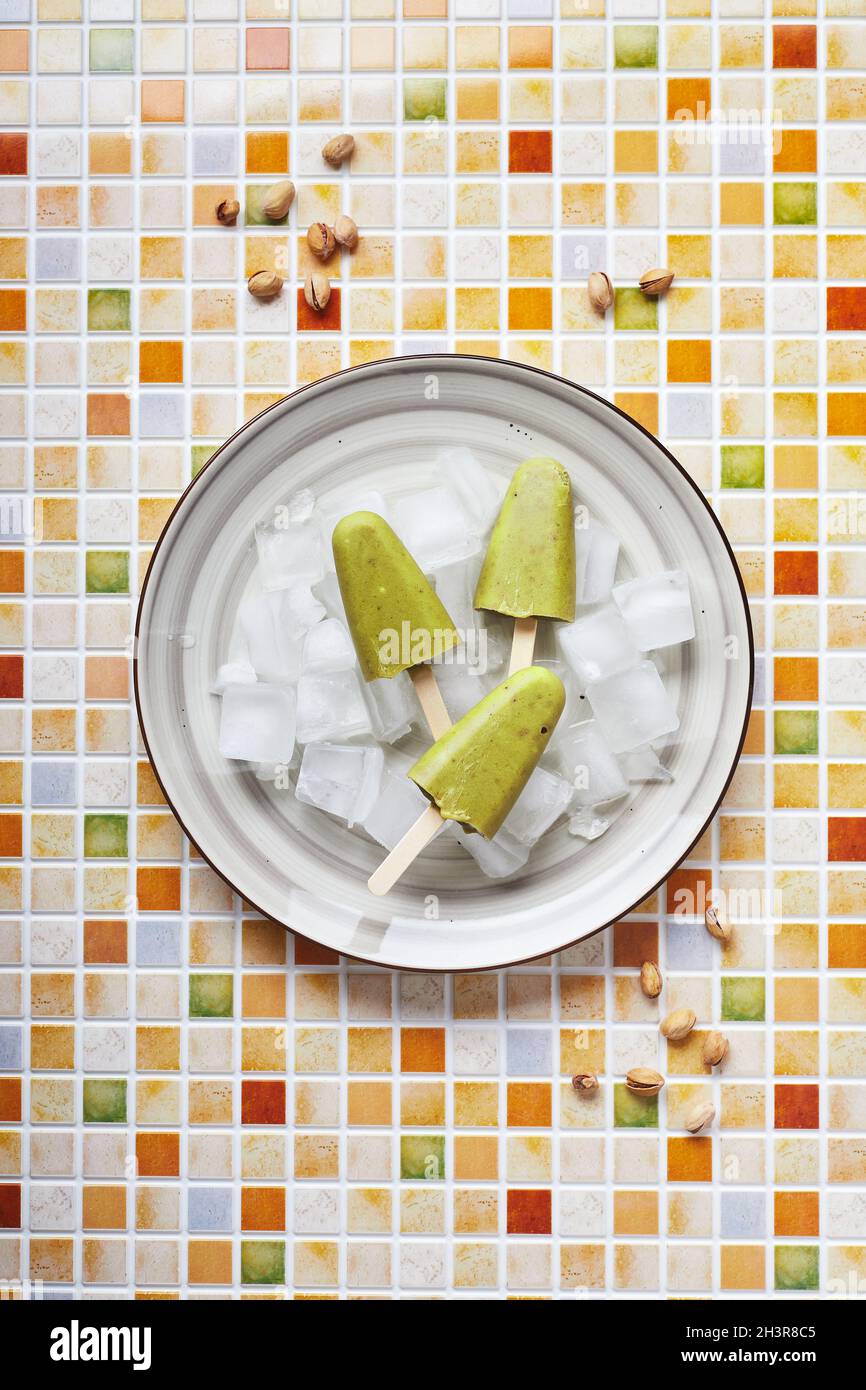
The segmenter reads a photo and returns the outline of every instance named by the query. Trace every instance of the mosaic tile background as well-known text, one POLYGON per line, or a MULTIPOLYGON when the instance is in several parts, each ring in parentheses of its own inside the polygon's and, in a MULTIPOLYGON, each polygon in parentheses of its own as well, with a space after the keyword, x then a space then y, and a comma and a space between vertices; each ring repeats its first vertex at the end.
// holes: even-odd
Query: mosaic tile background
POLYGON ((866 1289, 866 502, 866 81, 866 0, 760 0, 599 0, 290 0, 180 0, 0 0, 0 588, 0 1280, 39 1279, 57 1296, 82 1298, 739 1296, 800 1299, 866 1289), (345 365, 421 348, 498 354, 551 368, 605 393, 666 440, 711 499, 734 544, 751 599, 759 656, 758 691, 745 754, 718 820, 669 887, 631 920, 558 958, 496 976, 398 976, 345 962, 246 913, 182 839, 139 748, 130 695, 130 629, 139 579, 174 499, 222 437, 288 389, 345 365), (321 320, 299 300, 306 224, 346 209, 364 233, 321 320), (666 977, 665 1009, 687 1004, 732 1040, 727 1064, 705 1075, 696 1042, 666 1046, 636 980, 641 960, 658 957, 666 977), (711 887, 739 894, 735 939, 725 950, 676 904, 711 887), (776 111, 775 139, 719 138, 714 113, 776 111), (285 226, 262 226, 262 191, 289 172, 299 193, 285 226), (621 1083, 634 1063, 657 1064, 670 1080, 658 1102, 635 1101, 621 1083), (583 281, 601 266, 619 286, 606 323, 588 311, 583 281), (274 265, 288 274, 286 292, 269 305, 246 295, 245 276, 274 265), (667 300, 649 303, 632 287, 642 270, 661 263, 678 274, 667 300), (351 170, 330 171, 319 150, 343 128, 358 141, 351 170), (690 1102, 707 1095, 718 1107, 712 1131, 692 1138, 681 1127, 690 1102), (577 1098, 568 1077, 583 1067, 603 1074, 598 1096, 577 1098), (214 205, 236 195, 246 211, 237 229, 217 225, 214 205))

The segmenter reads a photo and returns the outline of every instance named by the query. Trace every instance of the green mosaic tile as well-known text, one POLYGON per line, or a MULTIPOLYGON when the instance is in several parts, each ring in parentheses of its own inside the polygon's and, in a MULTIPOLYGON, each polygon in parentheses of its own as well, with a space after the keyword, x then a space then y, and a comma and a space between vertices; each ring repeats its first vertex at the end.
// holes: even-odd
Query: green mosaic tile
POLYGON ((721 1017, 725 1021, 734 1021, 757 1022, 765 1020, 765 977, 753 977, 723 976, 721 981, 722 1007, 721 1017))
POLYGON ((89 550, 86 554, 86 593, 91 594, 109 593, 114 594, 126 594, 130 593, 129 580, 129 551, 89 550))
POLYGON ((615 67, 619 69, 628 68, 656 68, 658 64, 658 27, 654 25, 614 25, 614 47, 615 67))
POLYGON ((765 449, 763 445, 723 445, 721 449, 721 484, 723 488, 763 488, 765 484, 765 449))
POLYGON ((273 219, 264 214, 263 205, 271 188, 272 184, 247 184, 245 192, 244 220, 246 226, 276 226, 287 225, 289 218, 289 211, 281 219, 273 219))
POLYGON ((127 1079, 85 1078, 83 1082, 83 1119, 86 1124, 122 1124, 127 1122, 127 1079))
POLYGON ((817 1290, 819 1286, 819 1252, 817 1246, 776 1245, 774 1249, 774 1285, 776 1290, 817 1290))
POLYGON ((615 292, 614 313, 614 321, 616 330, 637 331, 656 331, 658 327, 658 304, 656 299, 646 297, 638 288, 616 288, 615 292))
POLYGON ((817 184, 805 182, 778 182, 773 185, 773 220, 776 225, 813 225, 817 223, 817 184))
POLYGON ((445 1135, 421 1135, 409 1134, 401 1135, 400 1154, 401 1179, 436 1181, 445 1179, 445 1135))
POLYGON ((134 69, 134 31, 130 29, 91 29, 89 39, 89 61, 90 71, 96 73, 132 73, 134 69))
POLYGON ((659 1121, 659 1105, 658 1096, 639 1096, 630 1091, 624 1083, 616 1083, 614 1087, 614 1125, 618 1128, 657 1128, 659 1121))
POLYGON ((447 86, 445 78, 406 78, 403 84, 403 108, 404 120, 411 122, 434 120, 445 120, 447 116, 447 86))
POLYGON ((92 332, 131 332, 131 291, 124 289, 88 289, 87 322, 88 330, 92 332))
POLYGON ((774 753, 779 754, 817 754, 819 750, 818 710, 775 710, 774 715, 774 753))
POLYGON ((84 818, 84 858, 125 858, 128 853, 128 816, 124 814, 95 814, 87 813, 84 818))
POLYGON ((194 479, 204 466, 213 455, 217 446, 211 444, 191 445, 191 475, 194 479))
POLYGON ((233 977, 229 974, 191 974, 189 978, 189 1017, 231 1018, 233 1014, 233 977))
POLYGON ((282 1240, 241 1240, 241 1280, 242 1284, 265 1285, 280 1285, 285 1283, 285 1246, 282 1240))

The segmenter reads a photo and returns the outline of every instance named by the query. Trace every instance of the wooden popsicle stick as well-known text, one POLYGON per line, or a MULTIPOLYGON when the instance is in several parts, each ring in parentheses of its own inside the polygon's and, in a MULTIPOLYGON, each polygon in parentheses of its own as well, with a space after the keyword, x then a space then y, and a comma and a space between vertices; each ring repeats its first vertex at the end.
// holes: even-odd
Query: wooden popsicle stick
POLYGON ((537 619, 533 617, 515 618, 512 645, 508 676, 512 676, 516 672, 532 665, 537 628, 537 619))
POLYGON ((437 807, 431 803, 368 879, 368 888, 375 895, 382 896, 388 893, 393 886, 435 835, 444 822, 437 807))
POLYGON ((433 667, 422 664, 409 668, 408 673, 412 681, 417 697, 434 738, 438 740, 451 726, 451 720, 437 683, 433 667))

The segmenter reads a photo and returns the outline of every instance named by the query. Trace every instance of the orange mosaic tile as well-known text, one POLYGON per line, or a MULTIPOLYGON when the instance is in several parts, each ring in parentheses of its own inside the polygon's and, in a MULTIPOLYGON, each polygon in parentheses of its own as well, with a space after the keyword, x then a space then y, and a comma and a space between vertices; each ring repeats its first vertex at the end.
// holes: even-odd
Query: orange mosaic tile
POLYGON ((7 289, 0 289, 0 332, 22 332, 26 330, 27 322, 27 295, 25 290, 7 289))
POLYGON ((774 68, 787 68, 792 69, 815 68, 817 60, 817 30, 815 25, 773 25, 773 51, 772 62, 774 68))
POLYGON ((712 1178, 712 1139, 708 1137, 687 1138, 671 1137, 667 1139, 667 1181, 672 1182, 710 1182, 712 1178))
POLYGON ((4 29, 0 43, 0 72, 7 73, 26 73, 30 67, 30 34, 28 30, 4 29))
POLYGON ((183 381, 183 342, 145 340, 139 346, 139 380, 143 384, 173 383, 178 384, 183 381))
POLYGON ((511 130, 509 134, 508 167, 510 174, 552 173, 552 132, 543 130, 511 130))
POLYGON ((827 308, 827 326, 829 331, 862 330, 866 324, 866 289, 860 287, 828 286, 826 294, 827 308))
POLYGON ((246 172, 252 174, 288 173, 289 169, 289 141, 287 132, 271 131, 247 132, 245 139, 246 159, 246 172))
POLYGON ((143 79, 141 83, 140 101, 141 105, 141 122, 146 123, 178 123, 183 121, 185 109, 185 82, 181 80, 157 79, 143 79))
POLYGON ((28 172, 28 137, 27 133, 9 132, 0 132, 0 176, 26 176, 28 172))
POLYGON ((445 1034, 442 1028, 402 1028, 401 1032, 400 1045, 400 1067, 403 1072, 441 1072, 445 1070, 445 1034))
POLYGON ((297 326, 299 332, 318 331, 328 332, 339 331, 341 324, 341 290, 332 286, 331 294, 325 309, 321 311, 315 311, 307 305, 302 288, 297 291, 297 326))
POLYGON ((705 120, 711 108, 711 80, 705 77, 673 78, 669 77, 667 81, 667 120, 681 120, 685 117, 691 116, 695 120, 705 120))
POLYGON ((818 699, 818 664, 816 658, 806 657, 775 657, 774 662, 774 684, 775 698, 779 701, 814 701, 818 699))
POLYGON ((510 25, 508 31, 508 66, 512 69, 551 69, 553 60, 553 29, 548 25, 510 25))
POLYGON ((774 593, 778 595, 790 594, 797 595, 813 595, 818 593, 818 551, 776 551, 774 555, 774 593))
POLYGON ((552 1120, 552 1104, 551 1087, 549 1083, 531 1083, 509 1082, 507 1086, 507 1123, 509 1127, 548 1127, 552 1120))

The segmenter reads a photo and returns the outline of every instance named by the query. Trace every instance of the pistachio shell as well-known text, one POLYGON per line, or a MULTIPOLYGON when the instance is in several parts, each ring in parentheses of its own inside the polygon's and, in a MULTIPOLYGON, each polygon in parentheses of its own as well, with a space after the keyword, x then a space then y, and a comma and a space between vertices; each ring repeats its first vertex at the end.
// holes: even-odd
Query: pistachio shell
POLYGON ((254 297, 264 299, 273 298, 282 291, 283 281, 280 275, 273 271, 263 271, 255 272, 248 280, 248 290, 254 297))
POLYGON ((718 1031, 711 1031, 705 1037, 702 1050, 702 1059, 705 1065, 712 1066, 720 1064, 728 1054, 729 1046, 727 1038, 718 1031))
POLYGON ((589 276, 587 282, 587 290, 589 299, 592 306, 598 313, 603 313, 612 305, 614 297, 612 284, 610 279, 606 273, 601 271, 594 271, 589 276))
POLYGON ((709 1102, 699 1102, 690 1109, 685 1119, 685 1128, 692 1133, 696 1133, 711 1123, 715 1116, 715 1107, 709 1102))
POLYGON ((338 244, 350 250, 354 249, 358 242, 358 227, 352 218, 346 214, 340 214, 336 219, 333 230, 335 238, 338 244))
POLYGON ((315 222, 310 225, 307 235, 307 242, 311 252, 320 260, 325 261, 329 259, 336 248, 336 241, 333 229, 324 222, 315 222))
POLYGON ((266 197, 262 204, 262 210, 269 219, 276 221, 281 220, 288 213, 295 196, 295 187, 291 180, 285 180, 274 185, 269 189, 266 197))
POLYGON ((664 1078, 656 1071, 650 1068, 640 1066, 631 1069, 626 1076, 626 1088, 636 1094, 641 1094, 651 1096, 658 1094, 664 1085, 664 1078))
POLYGON ((732 933, 731 927, 720 907, 714 904, 707 907, 705 914, 705 922, 708 930, 716 939, 726 942, 730 940, 732 933))
POLYGON ((318 312, 324 311, 331 297, 331 286, 328 277, 320 272, 314 272, 306 277, 304 285, 304 298, 309 307, 318 312))
POLYGON ((656 962, 644 961, 640 971, 640 984, 643 994, 649 998, 657 998, 661 992, 663 984, 662 975, 656 962))
POLYGON ((322 149, 322 155, 325 161, 334 168, 338 168, 347 159, 351 157, 355 147, 355 142, 353 136, 346 134, 341 134, 328 141, 322 149))
POLYGON ((697 1021, 695 1012, 688 1008, 682 1008, 673 1011, 662 1020, 660 1027, 661 1034, 671 1041, 681 1041, 692 1031, 697 1021))
POLYGON ((240 209, 240 203, 236 200, 222 200, 217 206, 215 212, 218 221, 223 225, 230 226, 236 224, 240 209))
POLYGON ((639 282, 640 288, 645 295, 655 297, 665 294, 670 287, 675 277, 674 273, 664 268, 654 268, 645 272, 641 277, 639 282))
POLYGON ((572 1085, 575 1090, 582 1093, 589 1093, 597 1091, 599 1087, 598 1077, 592 1073, 580 1073, 572 1076, 572 1085))

